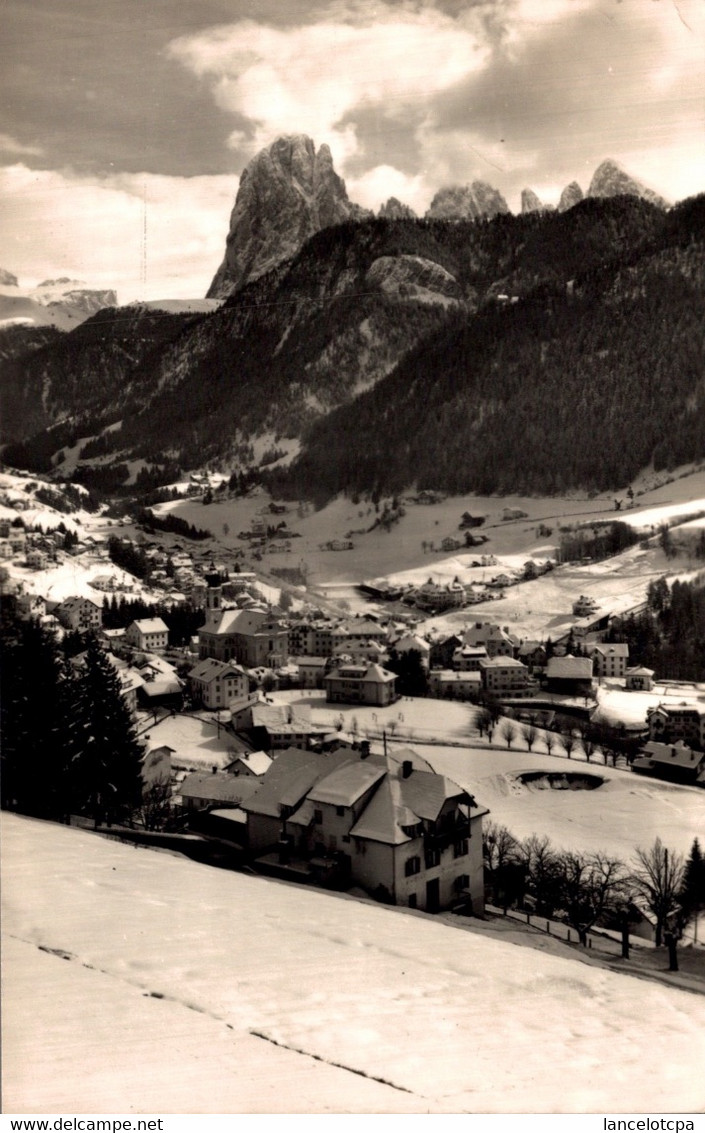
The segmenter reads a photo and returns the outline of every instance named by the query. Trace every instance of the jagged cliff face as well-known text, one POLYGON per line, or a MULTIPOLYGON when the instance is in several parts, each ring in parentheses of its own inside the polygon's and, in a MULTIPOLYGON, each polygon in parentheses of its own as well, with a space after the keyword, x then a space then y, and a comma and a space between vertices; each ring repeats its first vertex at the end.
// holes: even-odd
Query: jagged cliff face
POLYGON ((472 185, 443 187, 436 193, 426 214, 426 218, 445 219, 462 219, 471 220, 483 217, 491 218, 499 214, 506 214, 510 211, 504 198, 498 191, 484 181, 474 181, 472 185))
POLYGON ((416 214, 411 208, 394 197, 391 197, 381 206, 378 214, 380 218, 393 219, 416 219, 416 214))
POLYGON ((573 181, 563 189, 558 206, 558 212, 564 212, 568 210, 578 203, 583 199, 583 193, 581 187, 577 182, 573 181))
POLYGON ((553 206, 543 204, 539 197, 533 190, 526 188, 521 192, 521 211, 522 215, 534 212, 551 211, 553 206))
POLYGON ((610 159, 603 161, 594 174, 588 192, 588 196, 602 198, 624 195, 637 196, 650 202, 662 208, 668 208, 668 202, 663 198, 626 173, 615 161, 610 159))
POLYGON ((310 137, 296 135, 280 138, 256 156, 243 172, 231 218, 224 259, 206 296, 210 298, 225 298, 286 260, 292 258, 308 238, 321 229, 349 220, 359 220, 371 214, 349 201, 344 182, 335 172, 329 148, 323 144, 317 152, 310 137))

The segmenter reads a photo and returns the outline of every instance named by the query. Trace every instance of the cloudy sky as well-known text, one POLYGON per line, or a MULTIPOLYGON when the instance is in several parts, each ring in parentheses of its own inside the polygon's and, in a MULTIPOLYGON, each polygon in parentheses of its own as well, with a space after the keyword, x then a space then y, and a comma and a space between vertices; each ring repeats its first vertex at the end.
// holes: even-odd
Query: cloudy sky
POLYGON ((608 156, 673 202, 705 189, 705 0, 386 0, 3 0, 0 56, 0 264, 27 285, 64 274, 118 290, 120 299, 202 296, 220 261, 239 175, 253 154, 282 133, 306 133, 329 146, 352 199, 372 209, 394 194, 423 214, 438 186, 483 179, 501 190, 515 211, 524 186, 552 204, 571 179, 586 189, 596 166, 608 156))

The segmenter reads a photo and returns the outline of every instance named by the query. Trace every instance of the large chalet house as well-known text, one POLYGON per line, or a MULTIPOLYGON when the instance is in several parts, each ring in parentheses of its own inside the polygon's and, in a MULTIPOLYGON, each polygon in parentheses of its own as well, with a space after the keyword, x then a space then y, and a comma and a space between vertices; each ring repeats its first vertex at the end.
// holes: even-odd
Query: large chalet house
POLYGON ((207 592, 206 623, 199 633, 199 654, 201 659, 212 658, 225 662, 233 661, 247 668, 275 668, 285 664, 288 656, 288 629, 268 611, 249 609, 223 609, 221 605, 222 597, 222 587, 210 584, 207 592))
POLYGON ((366 705, 383 707, 393 703, 397 699, 396 684, 396 674, 384 669, 377 663, 349 663, 341 662, 324 676, 323 682, 326 693, 326 700, 330 702, 366 705))
POLYGON ((160 617, 145 619, 139 619, 132 622, 127 628, 125 635, 125 639, 128 644, 141 651, 150 652, 166 649, 168 642, 168 628, 160 617))
POLYGON ((235 664, 221 661, 207 657, 191 669, 188 674, 189 689, 194 702, 208 709, 227 708, 233 700, 239 700, 247 696, 249 689, 249 683, 247 675, 242 668, 235 664))
POLYGON ((518 660, 510 656, 497 655, 483 661, 480 669, 483 688, 487 693, 498 695, 509 695, 515 697, 532 695, 536 687, 530 683, 528 667, 518 660))
POLYGON ((604 643, 595 645, 591 650, 595 675, 600 678, 609 677, 623 678, 626 674, 629 655, 629 647, 627 643, 604 643))
POLYGON ((84 597, 73 596, 66 599, 54 608, 53 613, 63 627, 69 630, 81 632, 95 632, 101 629, 102 621, 102 610, 99 605, 84 597))
POLYGON ((258 789, 240 804, 247 815, 248 851, 259 868, 276 876, 341 888, 356 884, 378 899, 435 913, 462 900, 477 914, 483 911, 482 817, 488 813, 457 783, 432 771, 427 763, 408 750, 401 759, 340 750, 325 754, 291 749, 280 754, 262 780, 258 789))
POLYGON ((647 709, 647 720, 650 740, 667 744, 674 744, 680 741, 700 751, 705 750, 705 712, 701 712, 695 705, 683 702, 675 705, 666 705, 660 704, 655 708, 647 709))
POLYGON ((473 647, 484 647, 489 657, 515 657, 520 644, 518 639, 509 633, 508 627, 504 627, 488 622, 476 622, 463 632, 463 644, 473 647))

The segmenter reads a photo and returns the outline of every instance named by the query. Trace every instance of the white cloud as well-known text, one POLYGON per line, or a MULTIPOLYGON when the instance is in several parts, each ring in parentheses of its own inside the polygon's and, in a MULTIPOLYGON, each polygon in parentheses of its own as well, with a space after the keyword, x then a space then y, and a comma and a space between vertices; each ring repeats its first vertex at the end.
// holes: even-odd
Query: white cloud
POLYGON ((423 215, 428 206, 430 198, 430 189, 421 175, 410 176, 389 165, 379 165, 356 178, 348 177, 345 183, 350 197, 357 203, 375 211, 392 196, 413 209, 419 215, 423 215))
MULTIPOLYGON (((197 75, 211 80, 218 106, 248 119, 255 129, 251 152, 255 152, 283 133, 307 133, 319 144, 326 141, 343 173, 346 160, 358 151, 358 138, 352 122, 342 123, 358 109, 382 108, 388 117, 424 105, 430 94, 446 90, 483 66, 490 53, 479 32, 463 26, 434 10, 380 7, 371 14, 369 9, 345 22, 341 19, 284 30, 244 21, 175 40, 170 52, 197 75)), ((239 131, 233 140, 240 146, 243 137, 239 131)))
POLYGON ((222 257, 237 180, 229 175, 183 178, 144 174, 118 174, 104 178, 84 178, 72 173, 32 169, 20 164, 0 168, 0 191, 5 203, 0 218, 0 264, 18 275, 25 286, 46 278, 64 275, 84 280, 91 287, 116 289, 121 303, 135 299, 188 298, 203 296, 222 257))
POLYGON ((12 136, 4 132, 0 132, 0 152, 20 156, 40 156, 43 152, 41 147, 33 145, 27 145, 20 142, 12 136))

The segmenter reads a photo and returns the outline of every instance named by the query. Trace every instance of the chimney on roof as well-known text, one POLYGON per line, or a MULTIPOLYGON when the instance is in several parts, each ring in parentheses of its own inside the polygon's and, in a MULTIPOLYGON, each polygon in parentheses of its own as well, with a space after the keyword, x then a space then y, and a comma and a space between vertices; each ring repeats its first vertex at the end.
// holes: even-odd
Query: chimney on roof
POLYGON ((212 765, 212 773, 215 774, 217 773, 217 767, 216 765, 212 765))
POLYGON ((410 760, 404 760, 402 763, 402 778, 407 779, 411 776, 413 769, 413 762, 410 760))
POLYGON ((370 754, 370 743, 367 739, 360 742, 360 756, 361 760, 367 759, 370 754))

